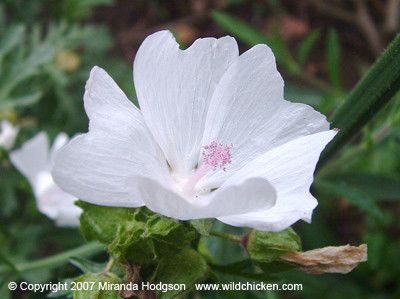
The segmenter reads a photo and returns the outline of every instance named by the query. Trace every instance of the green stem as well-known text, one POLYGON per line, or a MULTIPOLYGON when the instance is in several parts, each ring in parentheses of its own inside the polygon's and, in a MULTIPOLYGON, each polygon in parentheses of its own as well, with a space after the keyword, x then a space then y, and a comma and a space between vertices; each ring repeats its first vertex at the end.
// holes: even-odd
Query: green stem
POLYGON ((210 235, 225 239, 237 242, 242 242, 242 237, 234 235, 232 235, 227 233, 212 231, 210 231, 210 235))
POLYGON ((116 260, 114 260, 116 259, 112 256, 111 255, 108 263, 104 271, 104 273, 112 272, 111 271, 114 265, 116 260))
MULTIPOLYGON (((104 250, 105 245, 98 242, 91 242, 76 248, 48 257, 31 262, 27 262, 15 265, 16 270, 21 273, 24 272, 36 270, 44 268, 54 268, 62 265, 68 262, 69 259, 73 256, 89 256, 104 250)), ((0 266, 0 274, 6 273, 10 272, 10 266, 0 266)))
POLYGON ((370 120, 387 104, 400 89, 400 35, 398 35, 382 56, 378 60, 352 91, 345 102, 339 108, 329 120, 332 124, 331 127, 341 129, 340 133, 330 142, 322 153, 318 165, 319 170, 333 157, 340 152, 340 151, 347 142, 351 141, 370 120))

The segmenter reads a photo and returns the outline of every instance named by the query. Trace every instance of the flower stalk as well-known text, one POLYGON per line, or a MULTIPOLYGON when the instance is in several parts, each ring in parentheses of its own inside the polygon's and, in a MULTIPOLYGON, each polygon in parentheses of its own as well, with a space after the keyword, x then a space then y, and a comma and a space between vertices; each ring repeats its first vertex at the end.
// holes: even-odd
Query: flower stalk
POLYGON ((221 238, 241 243, 243 238, 239 236, 234 235, 226 233, 213 231, 210 231, 210 235, 221 238))

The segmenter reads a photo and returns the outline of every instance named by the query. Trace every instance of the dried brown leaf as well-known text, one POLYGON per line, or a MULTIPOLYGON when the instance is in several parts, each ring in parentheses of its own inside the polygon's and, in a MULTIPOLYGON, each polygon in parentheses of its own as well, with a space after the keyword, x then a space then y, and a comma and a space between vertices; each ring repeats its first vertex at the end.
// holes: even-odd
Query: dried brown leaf
POLYGON ((337 273, 347 274, 351 271, 361 262, 367 261, 367 244, 363 244, 357 247, 348 245, 336 247, 331 246, 304 252, 290 251, 280 256, 280 258, 288 262, 299 265, 298 270, 310 274, 337 273))

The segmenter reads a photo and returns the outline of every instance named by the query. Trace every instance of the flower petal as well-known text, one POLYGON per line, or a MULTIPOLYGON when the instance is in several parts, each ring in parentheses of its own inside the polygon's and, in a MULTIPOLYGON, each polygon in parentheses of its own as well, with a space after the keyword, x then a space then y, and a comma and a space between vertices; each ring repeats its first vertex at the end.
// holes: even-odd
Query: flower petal
POLYGON ((9 156, 12 163, 28 180, 33 189, 37 188, 36 187, 35 181, 37 175, 42 171, 48 169, 48 160, 49 142, 48 137, 45 132, 40 132, 34 137, 27 141, 18 149, 11 152, 9 156))
POLYGON ((276 67, 274 55, 266 45, 257 45, 240 56, 236 62, 232 64, 220 81, 214 93, 207 116, 204 137, 203 146, 208 145, 213 141, 224 144, 234 144, 231 150, 232 158, 232 164, 226 167, 226 171, 213 172, 203 179, 204 183, 209 189, 218 187, 229 177, 255 158, 293 139, 329 129, 329 124, 324 116, 307 105, 288 102, 283 97, 283 81, 276 67))
POLYGON ((162 31, 149 36, 142 44, 136 56, 134 64, 134 80, 139 102, 145 121, 164 153, 174 173, 183 178, 187 178, 198 163, 200 153, 207 110, 214 91, 222 76, 229 66, 238 56, 238 48, 235 40, 230 37, 224 37, 219 39, 207 38, 196 40, 193 45, 184 51, 180 50, 179 46, 169 31, 162 31))
POLYGON ((316 199, 310 194, 309 189, 313 181, 313 173, 321 152, 336 134, 337 130, 331 130, 296 139, 270 151, 258 158, 254 160, 237 173, 228 179, 223 186, 226 185, 236 184, 244 178, 258 176, 268 180, 275 189, 277 193, 277 201, 275 206, 270 209, 261 209, 258 211, 245 214, 218 218, 222 222, 235 226, 245 226, 260 230, 275 231, 281 231, 300 219, 311 221, 312 212, 318 203, 316 199))
POLYGON ((8 151, 9 150, 14 146, 15 140, 19 132, 19 128, 17 125, 13 127, 12 123, 7 120, 2 120, 0 126, 1 126, 0 139, 0 146, 4 148, 4 149, 8 151))
POLYGON ((81 135, 75 138, 58 152, 53 170, 53 176, 56 183, 64 190, 85 201, 96 204, 110 206, 138 207, 144 204, 140 198, 133 198, 124 185, 125 177, 135 175, 144 175, 168 182, 169 175, 165 158, 147 128, 140 112, 126 97, 109 75, 102 69, 96 67, 92 69, 87 85, 84 98, 86 111, 90 120, 89 133, 81 135))
POLYGON ((51 163, 54 161, 57 151, 61 149, 62 147, 68 143, 69 139, 68 135, 65 133, 59 133, 55 139, 52 146, 51 145, 50 153, 50 157, 49 159, 51 163))
POLYGON ((200 196, 192 201, 186 199, 155 181, 151 179, 143 177, 133 177, 127 181, 130 191, 143 200, 147 207, 151 210, 166 216, 182 220, 209 218, 213 218, 249 212, 262 208, 267 209, 271 207, 275 204, 276 196, 275 190, 265 179, 257 178, 250 178, 236 185, 231 185, 226 188, 222 188, 206 196, 200 196))
POLYGON ((37 206, 39 211, 55 221, 56 219, 56 225, 61 226, 75 226, 79 225, 79 216, 82 211, 79 207, 75 206, 74 203, 77 199, 61 189, 56 185, 49 171, 42 171, 36 178, 36 187, 35 194, 37 206))

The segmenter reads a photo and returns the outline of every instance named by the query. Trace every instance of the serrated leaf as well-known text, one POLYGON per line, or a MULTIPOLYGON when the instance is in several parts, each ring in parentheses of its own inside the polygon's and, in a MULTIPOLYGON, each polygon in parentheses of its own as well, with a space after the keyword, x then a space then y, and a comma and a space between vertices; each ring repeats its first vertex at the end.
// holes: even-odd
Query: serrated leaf
POLYGON ((145 236, 152 238, 153 243, 153 247, 155 255, 159 258, 170 255, 175 254, 183 248, 187 242, 191 240, 185 232, 183 225, 179 221, 169 218, 167 218, 156 214, 147 221, 145 228, 146 228, 145 236))
POLYGON ((248 242, 246 247, 252 259, 258 261, 267 262, 271 262, 278 259, 280 255, 290 250, 301 250, 301 241, 298 235, 294 231, 291 227, 285 230, 280 232, 276 232, 252 231, 249 237, 248 242))
POLYGON ((93 240, 97 240, 103 243, 110 244, 114 241, 117 236, 118 227, 125 226, 129 223, 132 225, 135 211, 135 209, 129 208, 121 208, 100 206, 87 203, 79 200, 76 204, 84 210, 80 217, 81 226, 80 227, 82 233, 86 240, 90 241, 93 240))
MULTIPOLYGON (((156 271, 155 281, 152 283, 157 283, 161 282, 164 284, 186 284, 186 292, 196 283, 206 278, 209 272, 209 268, 206 262, 198 252, 189 248, 184 248, 177 254, 161 260, 156 271)), ((158 298, 165 299, 174 298, 184 292, 184 290, 171 290, 166 292, 158 292, 158 298)))
POLYGON ((120 234, 112 245, 111 243, 109 248, 113 255, 120 263, 125 264, 129 261, 139 264, 149 264, 153 262, 155 258, 155 256, 152 239, 150 238, 143 238, 139 233, 144 231, 140 230, 135 234, 128 235, 120 234))
POLYGON ((147 221, 145 225, 146 233, 149 236, 155 238, 161 238, 169 235, 174 231, 183 226, 182 225, 179 221, 171 218, 167 218, 157 214, 152 215, 147 221))

